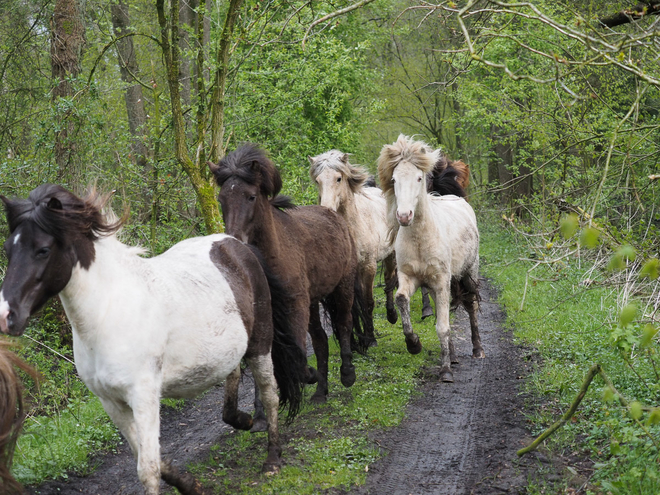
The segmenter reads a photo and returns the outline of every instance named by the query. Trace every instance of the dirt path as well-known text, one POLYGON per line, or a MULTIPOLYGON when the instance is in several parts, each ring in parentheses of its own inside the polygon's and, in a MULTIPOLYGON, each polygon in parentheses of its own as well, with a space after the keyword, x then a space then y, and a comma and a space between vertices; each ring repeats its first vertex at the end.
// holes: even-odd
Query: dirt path
MULTIPOLYGON (((472 360, 467 318, 464 312, 459 312, 455 325, 458 337, 454 339, 460 361, 454 372, 455 384, 439 383, 434 370, 427 370, 423 384, 423 396, 409 405, 406 417, 400 427, 372 434, 372 438, 387 455, 371 466, 366 485, 349 493, 361 495, 433 494, 437 495, 523 493, 530 477, 544 457, 538 453, 518 461, 514 452, 530 439, 525 424, 519 387, 529 365, 520 358, 520 349, 512 344, 510 334, 503 331, 504 314, 495 301, 494 291, 484 282, 480 320, 481 337, 488 357, 484 360, 472 360)), ((180 466, 206 458, 211 445, 230 433, 230 428, 221 420, 222 388, 216 388, 181 411, 165 410, 161 421, 163 454, 180 466)), ((66 482, 49 482, 29 492, 41 495, 63 495, 84 493, 88 495, 142 494, 128 445, 123 444, 116 453, 99 458, 97 470, 87 477, 70 476, 66 482)), ((253 390, 251 379, 245 379, 241 386, 241 409, 251 409, 253 390)))
POLYGON ((459 311, 453 329, 456 335, 454 339, 460 362, 455 368, 453 384, 440 383, 435 375, 437 370, 428 371, 423 384, 423 396, 409 405, 405 419, 399 428, 372 435, 373 439, 388 455, 370 467, 366 486, 350 493, 400 495, 414 494, 455 495, 460 494, 523 493, 533 467, 537 464, 536 454, 518 461, 515 453, 529 438, 523 415, 523 403, 519 389, 528 365, 520 359, 520 349, 513 345, 510 334, 503 331, 504 314, 496 301, 494 292, 487 283, 482 283, 482 300, 479 318, 481 336, 487 358, 483 360, 471 359, 471 343, 469 337, 469 324, 465 312, 459 311))

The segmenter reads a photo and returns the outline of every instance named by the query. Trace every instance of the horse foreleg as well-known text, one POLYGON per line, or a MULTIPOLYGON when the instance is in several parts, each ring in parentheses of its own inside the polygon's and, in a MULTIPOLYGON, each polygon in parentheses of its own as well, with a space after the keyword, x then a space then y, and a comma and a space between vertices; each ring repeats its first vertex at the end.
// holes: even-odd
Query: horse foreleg
POLYGON ((441 361, 440 380, 444 382, 453 382, 453 374, 451 368, 452 356, 455 361, 456 359, 451 340, 449 315, 450 299, 450 286, 449 281, 441 280, 440 285, 433 290, 433 295, 436 305, 436 330, 441 346, 441 361))
POLYGON ((277 384, 274 376, 272 359, 270 353, 254 358, 248 358, 247 360, 255 379, 255 383, 258 389, 266 411, 268 426, 268 455, 263 467, 264 473, 273 474, 279 472, 281 464, 281 457, 282 449, 280 445, 278 425, 278 419, 279 399, 277 393, 277 384))
POLYGON ((408 352, 412 354, 418 354, 422 349, 422 345, 418 335, 414 333, 410 315, 410 296, 414 293, 417 288, 412 280, 405 276, 399 273, 399 287, 396 296, 396 303, 401 315, 403 330, 406 342, 408 352))
POLYGON ((385 286, 386 301, 387 319, 391 324, 395 324, 398 319, 398 315, 394 303, 393 293, 397 285, 397 277, 395 252, 393 252, 382 260, 382 267, 384 276, 385 286))
POLYGON ((433 308, 430 302, 429 291, 426 287, 422 286, 422 301, 423 305, 422 312, 422 320, 428 317, 433 316, 434 312, 433 313, 433 308))
POLYGON ((160 405, 160 397, 155 387, 149 386, 135 391, 131 401, 137 440, 137 473, 147 495, 158 495, 161 475, 160 468, 161 464, 159 439, 160 427, 159 409, 160 405))
POLYGON ((329 357, 328 338, 321 324, 318 303, 313 303, 310 308, 309 323, 308 331, 312 339, 312 345, 314 349, 317 360, 317 369, 316 373, 317 379, 317 388, 310 400, 314 403, 322 403, 326 401, 328 392, 328 385, 327 381, 328 373, 328 361, 329 357))
POLYGON ((377 345, 373 320, 373 313, 375 306, 373 294, 373 286, 377 268, 375 261, 373 264, 365 268, 361 276, 362 297, 366 305, 366 320, 365 337, 367 346, 371 347, 377 345))
POLYGON ((238 391, 241 374, 240 363, 230 374, 226 380, 225 387, 223 411, 223 421, 228 424, 237 429, 244 430, 249 430, 252 426, 252 417, 248 414, 238 409, 238 391))

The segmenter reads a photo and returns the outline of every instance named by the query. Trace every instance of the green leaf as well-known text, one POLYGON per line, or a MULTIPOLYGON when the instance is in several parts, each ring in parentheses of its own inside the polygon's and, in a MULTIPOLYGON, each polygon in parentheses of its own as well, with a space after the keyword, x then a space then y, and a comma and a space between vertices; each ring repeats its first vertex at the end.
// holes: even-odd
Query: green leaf
POLYGON ((619 453, 621 450, 619 442, 615 441, 612 441, 610 447, 610 451, 611 455, 615 455, 619 453))
POLYGON ((630 303, 625 306, 622 310, 620 314, 620 326, 623 328, 630 324, 635 318, 637 314, 637 307, 634 303, 630 303))
POLYGON ((633 419, 639 419, 642 415, 642 406, 640 402, 636 401, 635 401, 630 404, 630 414, 633 419))
POLYGON ((610 386, 608 386, 603 389, 603 399, 605 402, 609 402, 613 400, 614 398, 614 393, 610 386))
POLYGON ((658 278, 659 274, 660 261, 656 258, 651 258, 644 264, 640 272, 640 277, 645 278, 643 277, 648 277, 649 279, 654 280, 658 278))
POLYGON ((618 251, 622 258, 623 259, 630 261, 634 261, 636 256, 636 252, 634 248, 628 244, 621 246, 618 251))
POLYGON ((580 245, 587 248, 592 248, 597 247, 600 233, 600 231, 592 227, 588 227, 583 229, 580 236, 580 245))
POLYGON ((640 342, 641 347, 647 347, 653 340, 653 339, 659 330, 652 325, 647 323, 644 328, 642 336, 640 342))
POLYGON ((577 230, 579 226, 578 216, 574 212, 563 217, 560 222, 560 231, 565 238, 569 238, 574 235, 577 230))
POLYGON ((616 252, 611 257, 607 267, 609 270, 618 271, 625 269, 626 265, 620 253, 616 252))
POLYGON ((650 424, 656 424, 660 423, 660 408, 654 408, 651 412, 648 420, 650 424))

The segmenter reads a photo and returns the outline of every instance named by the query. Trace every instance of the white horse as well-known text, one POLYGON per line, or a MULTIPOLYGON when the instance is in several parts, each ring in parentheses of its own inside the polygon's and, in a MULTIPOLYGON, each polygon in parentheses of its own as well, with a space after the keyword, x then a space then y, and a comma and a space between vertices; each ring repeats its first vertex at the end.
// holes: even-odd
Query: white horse
POLYGON ((74 357, 79 376, 102 403, 103 407, 128 441, 137 459, 138 476, 148 495, 158 494, 161 477, 184 493, 196 493, 200 486, 188 476, 182 476, 169 462, 161 460, 159 440, 159 410, 161 397, 191 397, 227 379, 223 419, 237 428, 250 429, 253 419, 236 407, 241 361, 245 357, 253 372, 268 418, 268 456, 263 469, 276 473, 281 463, 278 427, 278 383, 291 404, 299 400, 302 382, 299 370, 306 357, 286 328, 274 328, 269 282, 256 255, 238 240, 223 234, 184 240, 160 256, 148 259, 139 256, 141 250, 124 245, 113 235, 121 223, 108 224, 101 213, 101 202, 95 194, 83 200, 61 187, 47 184, 33 190, 28 200, 4 200, 11 234, 5 244, 9 262, 0 293, 0 331, 14 335, 23 334, 28 317, 58 292, 73 330, 74 357), (293 382, 293 388, 286 387, 287 378, 293 382), (271 351, 287 354, 271 357, 271 351))
MULTIPOLYGON (((377 262, 382 261, 385 281, 385 291, 387 299, 387 318, 392 323, 396 323, 397 315, 393 301, 393 292, 396 281, 396 266, 394 256, 394 247, 388 235, 389 229, 386 218, 386 202, 380 188, 364 186, 369 174, 363 169, 349 163, 348 154, 335 150, 331 150, 315 157, 309 157, 311 178, 317 184, 319 192, 319 204, 339 213, 346 220, 351 235, 356 243, 362 292, 369 306, 367 309, 370 321, 372 321, 374 305, 373 296, 373 284, 377 269, 377 262)), ((367 329, 367 337, 373 337, 373 329, 367 329)))
MULTIPOLYGON (((479 235, 474 211, 464 199, 455 195, 435 196, 427 193, 426 176, 432 169, 436 160, 433 150, 425 143, 400 135, 395 143, 383 147, 378 160, 378 171, 388 208, 387 219, 393 235, 397 262, 399 287, 396 296, 396 303, 401 314, 408 351, 414 354, 419 353, 422 348, 419 338, 413 331, 410 316, 410 297, 420 285, 428 286, 436 305, 436 330, 442 349, 440 379, 446 382, 454 382, 450 362, 457 362, 451 340, 449 319, 450 299, 456 304, 463 304, 469 315, 472 334, 473 357, 481 358, 485 356, 480 340, 477 322, 478 300, 479 235)), ((453 176, 446 179, 451 182, 451 187, 460 187, 453 176)))

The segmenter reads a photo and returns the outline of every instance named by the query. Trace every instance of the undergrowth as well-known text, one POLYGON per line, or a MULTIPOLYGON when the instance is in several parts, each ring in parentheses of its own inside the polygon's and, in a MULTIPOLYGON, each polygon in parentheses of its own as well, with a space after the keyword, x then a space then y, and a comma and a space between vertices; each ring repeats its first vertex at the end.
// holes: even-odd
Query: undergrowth
POLYGON ((578 258, 579 253, 562 259, 561 263, 541 264, 530 273, 533 259, 539 259, 537 252, 530 252, 527 243, 504 222, 493 219, 481 222, 482 271, 499 287, 500 300, 506 309, 508 323, 514 330, 517 341, 537 352, 540 364, 527 384, 528 390, 543 404, 529 414, 535 436, 559 419, 576 395, 590 366, 595 363, 600 363, 618 391, 638 407, 625 408, 613 400, 611 391, 605 390, 602 381, 595 380, 572 421, 546 441, 550 449, 562 454, 575 454, 593 459, 594 463, 587 493, 657 494, 660 481, 658 442, 660 434, 652 409, 645 411, 641 405, 656 406, 660 403, 660 385, 656 379, 657 340, 652 339, 643 347, 644 332, 635 321, 622 321, 617 303, 620 288, 602 282, 611 275, 605 271, 591 270, 592 264, 578 258))

